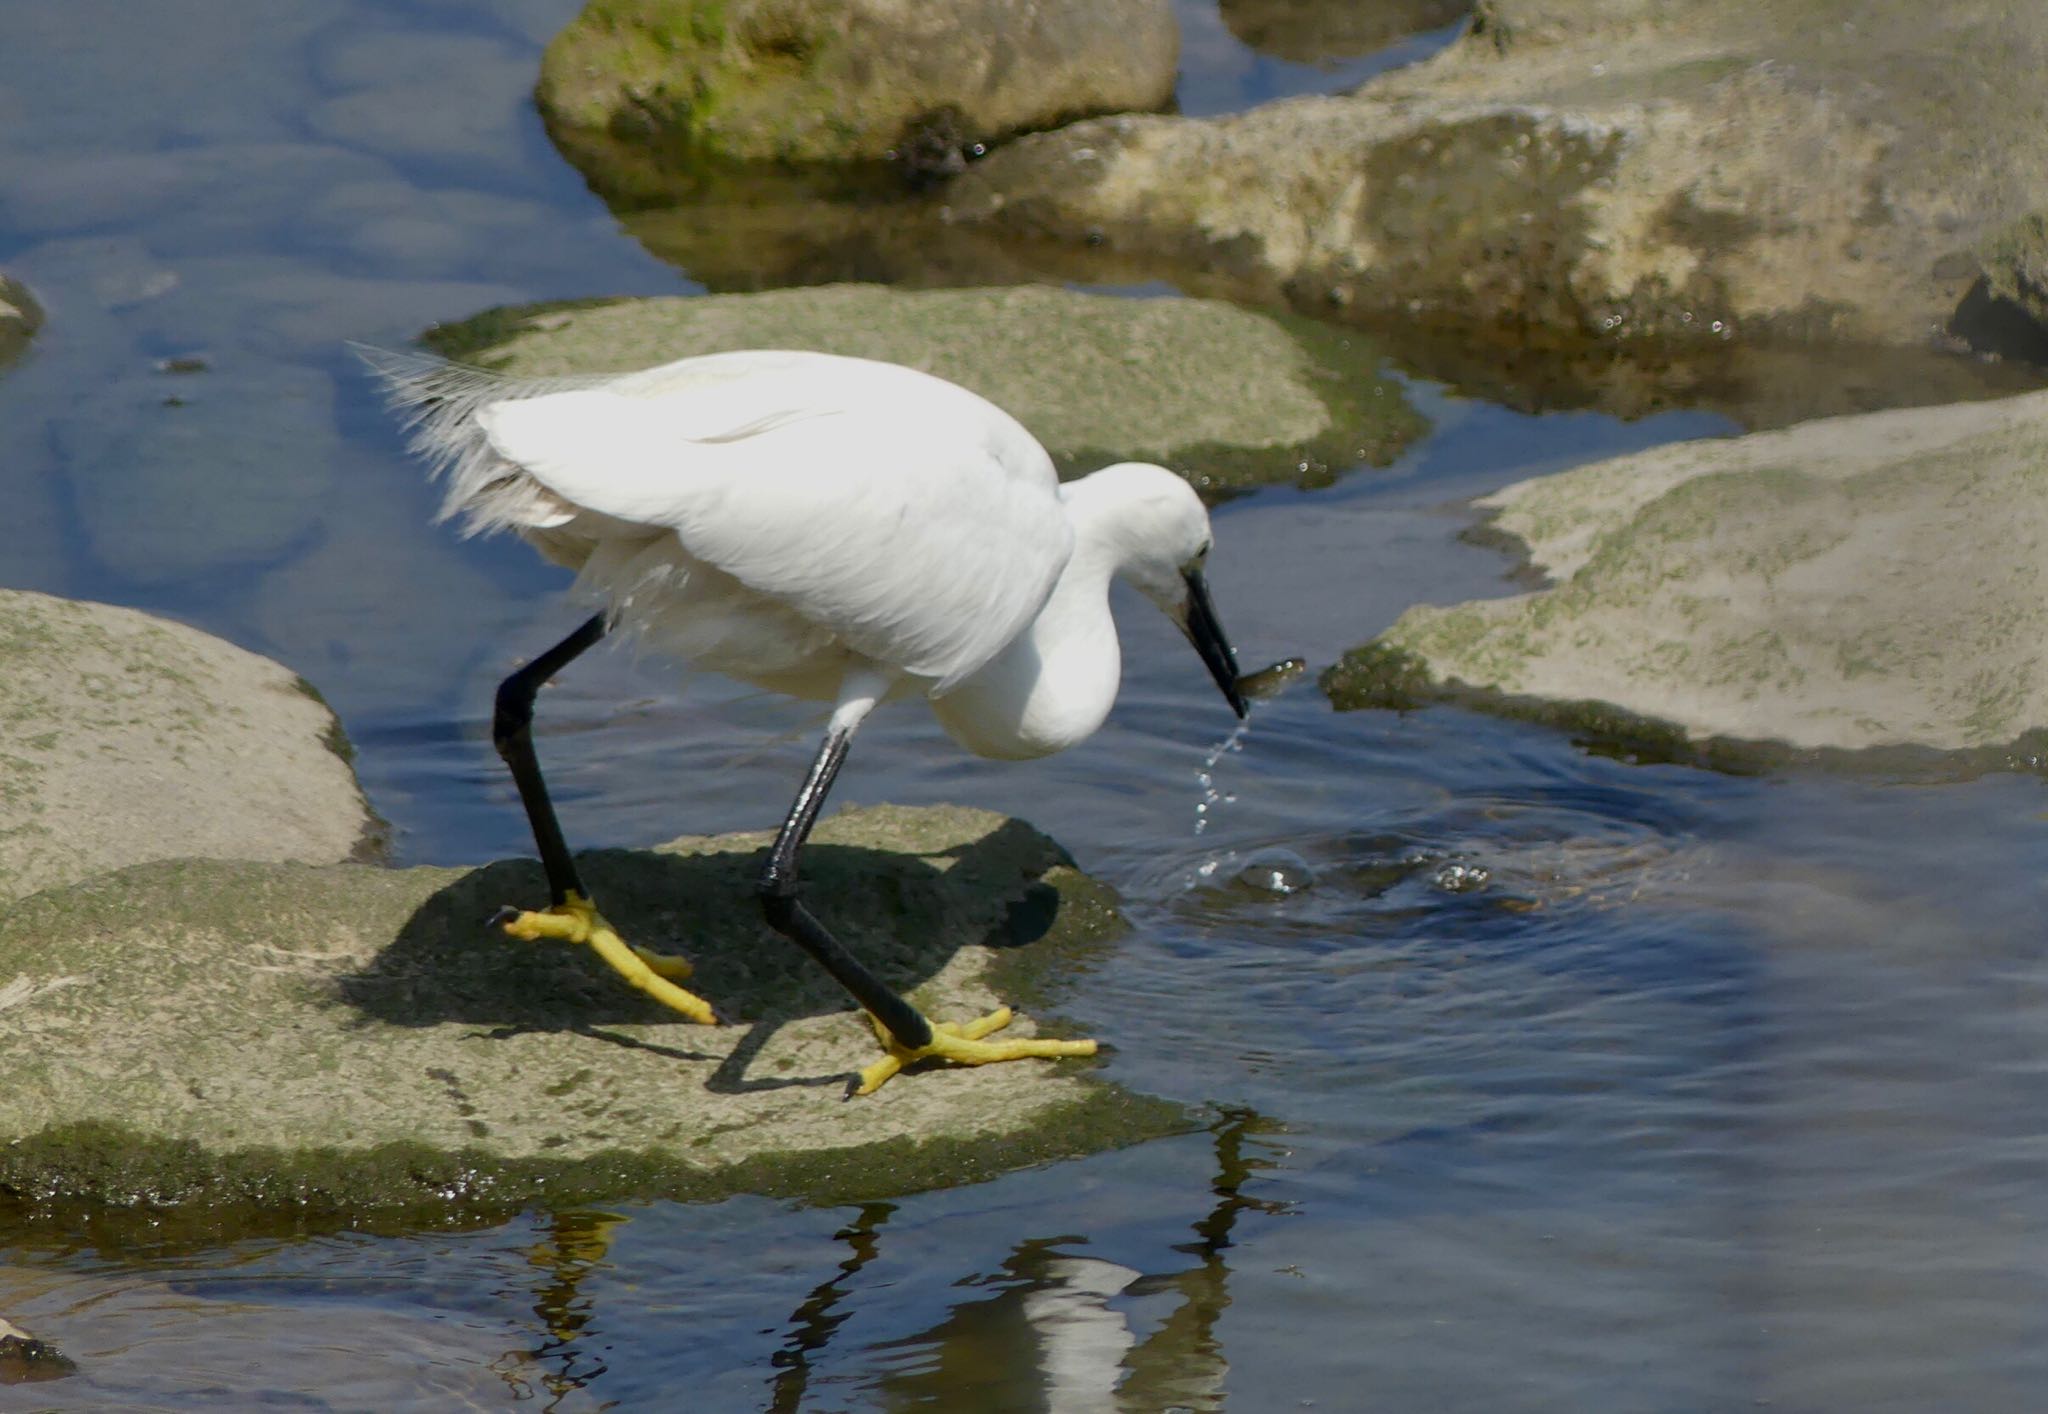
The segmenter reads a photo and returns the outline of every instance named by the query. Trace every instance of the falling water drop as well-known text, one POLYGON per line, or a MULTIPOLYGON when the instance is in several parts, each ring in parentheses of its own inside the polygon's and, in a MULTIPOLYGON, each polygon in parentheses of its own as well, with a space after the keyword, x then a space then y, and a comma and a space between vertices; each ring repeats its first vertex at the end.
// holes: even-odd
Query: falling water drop
POLYGON ((1227 753, 1240 752, 1249 730, 1249 720, 1239 722, 1228 735, 1208 753, 1197 772, 1197 783, 1201 793, 1195 808, 1194 834, 1199 836, 1206 830, 1216 805, 1232 801, 1236 797, 1220 792, 1214 783, 1218 764, 1227 753))

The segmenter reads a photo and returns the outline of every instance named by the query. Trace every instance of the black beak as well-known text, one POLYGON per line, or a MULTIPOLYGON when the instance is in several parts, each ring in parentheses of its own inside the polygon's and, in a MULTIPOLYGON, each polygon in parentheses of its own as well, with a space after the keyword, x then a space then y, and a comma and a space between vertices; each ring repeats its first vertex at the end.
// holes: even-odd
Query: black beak
POLYGON ((1227 701, 1240 719, 1247 717, 1248 705, 1238 685, 1239 671, 1235 654, 1220 625, 1204 578, 1199 569, 1189 569, 1183 574, 1188 590, 1188 607, 1184 629, 1227 701))

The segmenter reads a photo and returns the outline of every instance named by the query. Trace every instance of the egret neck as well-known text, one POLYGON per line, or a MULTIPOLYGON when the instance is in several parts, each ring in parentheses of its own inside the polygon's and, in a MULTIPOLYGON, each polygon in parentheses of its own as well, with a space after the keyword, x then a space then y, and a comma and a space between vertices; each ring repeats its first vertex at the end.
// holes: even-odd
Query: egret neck
POLYGON ((995 759, 1024 760, 1052 754, 1078 743, 1099 728, 1116 699, 1121 673, 1120 645, 1109 604, 1109 582, 1127 557, 1127 539, 1113 498, 1091 493, 1089 477, 1060 488, 1075 535, 1073 551, 1042 608, 1028 628, 985 665, 930 705, 949 736, 976 754, 995 759))

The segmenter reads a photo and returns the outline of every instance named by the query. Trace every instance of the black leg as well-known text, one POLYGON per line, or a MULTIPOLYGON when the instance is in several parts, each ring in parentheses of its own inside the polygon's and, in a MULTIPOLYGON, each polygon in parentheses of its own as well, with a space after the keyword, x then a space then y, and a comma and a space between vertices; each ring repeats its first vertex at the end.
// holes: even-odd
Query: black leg
POLYGON ((570 892, 586 897, 542 778, 531 736, 534 699, 541 685, 602 638, 607 630, 602 613, 593 616, 569 635, 505 679, 496 694, 493 724, 494 745, 514 778, 531 825, 539 855, 548 878, 552 905, 563 905, 570 892))
POLYGON ((853 729, 835 727, 827 736, 777 838, 757 882, 757 891, 769 924, 812 956, 907 1049, 918 1049, 932 1044, 932 1029, 918 1010, 863 967, 799 901, 798 854, 808 837, 847 752, 853 729))

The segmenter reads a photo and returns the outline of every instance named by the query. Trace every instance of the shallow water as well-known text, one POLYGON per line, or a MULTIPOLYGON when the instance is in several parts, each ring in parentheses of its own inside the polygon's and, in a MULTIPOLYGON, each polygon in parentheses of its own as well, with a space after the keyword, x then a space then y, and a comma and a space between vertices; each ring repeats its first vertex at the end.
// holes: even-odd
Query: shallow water
MULTIPOLYGON (((861 736, 839 798, 966 801, 1029 817, 1122 891, 1135 929, 1063 1007, 1076 1025, 1115 1042, 1104 1070, 1127 1085, 1209 1108, 1211 1130, 957 1190, 830 1210, 756 1200, 535 1214, 481 1231, 99 1240, 0 1225, 0 1310, 79 1361, 73 1379, 0 1393, 0 1408, 309 1408, 1110 1409, 2023 1408, 2042 1386, 2048 1189, 2038 1120, 2048 989, 2039 947, 2048 805, 2033 777, 1921 786, 1831 777, 1734 778, 1612 759, 1554 732, 1451 711, 1334 714, 1307 680, 1263 704, 1230 751, 1228 713, 1170 626, 1127 602, 1127 690, 1107 729, 1074 753, 1021 767, 966 760, 914 709, 882 714, 861 736)), ((403 860, 468 861, 527 850, 524 825, 484 733, 495 678, 574 622, 554 575, 516 546, 451 541, 340 340, 395 341, 494 301, 692 288, 637 247, 548 148, 522 102, 537 44, 571 11, 569 0, 310 0, 284 9, 225 0, 0 0, 0 260, 45 296, 52 319, 29 361, 0 376, 0 476, 12 517, 0 582, 149 606, 278 656, 314 680, 340 709, 403 860), (205 373, 158 373, 157 360, 193 353, 205 373)), ((1318 668, 1414 603, 1514 591, 1498 555, 1460 541, 1464 499, 1523 476, 1730 425, 1717 415, 1524 414, 1410 382, 1434 430, 1400 461, 1319 491, 1267 490, 1219 508, 1214 593, 1248 666, 1299 653, 1318 668)), ((610 653, 542 697, 544 744, 571 832, 590 845, 770 823, 794 789, 816 714, 610 653)), ((1190 46, 1189 108, 1270 64, 1220 47, 1214 22, 1190 46)))

